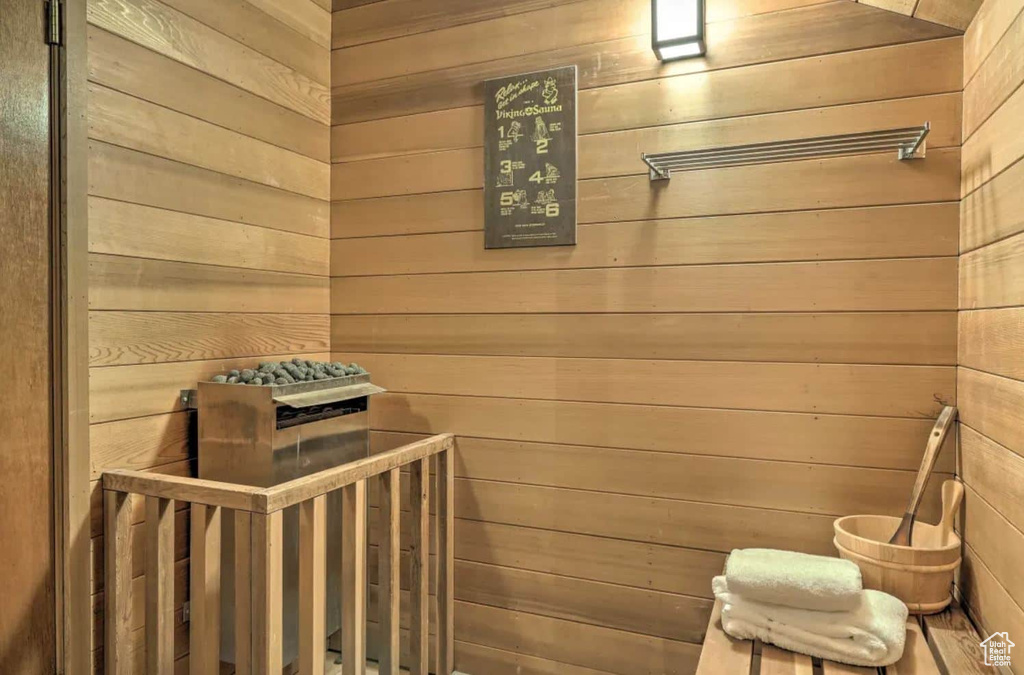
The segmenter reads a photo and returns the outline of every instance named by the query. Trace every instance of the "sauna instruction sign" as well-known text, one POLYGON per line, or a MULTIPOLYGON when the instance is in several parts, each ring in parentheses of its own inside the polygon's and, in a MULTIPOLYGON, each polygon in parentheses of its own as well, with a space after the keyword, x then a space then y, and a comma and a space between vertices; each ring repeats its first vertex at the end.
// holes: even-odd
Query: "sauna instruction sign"
POLYGON ((485 248, 501 248, 568 245, 576 244, 576 177, 577 129, 576 106, 576 66, 555 69, 485 81, 484 159, 485 163, 485 248))

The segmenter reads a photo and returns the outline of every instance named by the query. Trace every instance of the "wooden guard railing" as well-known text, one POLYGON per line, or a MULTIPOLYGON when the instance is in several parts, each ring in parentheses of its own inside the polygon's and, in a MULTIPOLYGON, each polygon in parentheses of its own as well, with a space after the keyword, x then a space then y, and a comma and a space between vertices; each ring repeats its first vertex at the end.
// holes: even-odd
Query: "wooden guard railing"
POLYGON ((378 481, 380 532, 378 547, 380 644, 378 658, 380 675, 399 674, 400 558, 400 469, 408 465, 411 478, 410 675, 427 675, 428 671, 449 675, 453 672, 454 436, 444 434, 269 488, 255 488, 211 481, 132 471, 110 470, 103 475, 105 522, 105 672, 109 675, 136 673, 132 645, 132 503, 137 494, 145 497, 145 615, 146 673, 168 675, 174 672, 174 517, 176 501, 191 503, 190 638, 189 672, 193 675, 217 675, 220 671, 220 562, 222 517, 235 518, 235 672, 239 675, 280 675, 282 671, 282 625, 283 509, 299 504, 299 674, 322 675, 325 669, 326 597, 326 495, 340 489, 343 495, 342 556, 342 674, 362 675, 366 672, 367 480, 378 481), (430 461, 436 478, 437 643, 435 667, 429 668, 430 461))

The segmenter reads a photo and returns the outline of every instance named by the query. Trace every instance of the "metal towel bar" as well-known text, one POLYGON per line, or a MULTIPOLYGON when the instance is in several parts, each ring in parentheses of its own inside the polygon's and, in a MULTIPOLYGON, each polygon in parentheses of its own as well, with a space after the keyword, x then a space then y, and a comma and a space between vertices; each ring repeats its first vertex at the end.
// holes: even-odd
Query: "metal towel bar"
POLYGON ((673 171, 684 171, 817 158, 853 154, 860 154, 896 150, 900 160, 924 157, 924 141, 930 130, 931 125, 927 122, 920 126, 836 135, 686 151, 650 154, 642 153, 641 158, 649 168, 651 180, 668 180, 673 171))

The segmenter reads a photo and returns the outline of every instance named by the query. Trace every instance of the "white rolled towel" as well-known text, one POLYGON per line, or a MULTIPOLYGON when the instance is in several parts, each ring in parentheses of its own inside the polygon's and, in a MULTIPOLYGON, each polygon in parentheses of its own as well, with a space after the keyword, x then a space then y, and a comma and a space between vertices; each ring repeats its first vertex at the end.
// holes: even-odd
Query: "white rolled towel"
POLYGON ((850 560, 771 549, 738 549, 732 551, 727 561, 725 574, 730 590, 744 598, 766 603, 798 608, 825 611, 847 611, 857 606, 862 585, 860 568, 850 560))
POLYGON ((732 592, 724 575, 713 578, 713 590, 717 599, 723 602, 721 619, 724 632, 738 639, 758 639, 791 651, 856 666, 877 667, 892 665, 902 657, 905 645, 908 609, 899 599, 880 591, 861 590, 856 608, 843 612, 829 612, 797 609, 753 601, 732 592))

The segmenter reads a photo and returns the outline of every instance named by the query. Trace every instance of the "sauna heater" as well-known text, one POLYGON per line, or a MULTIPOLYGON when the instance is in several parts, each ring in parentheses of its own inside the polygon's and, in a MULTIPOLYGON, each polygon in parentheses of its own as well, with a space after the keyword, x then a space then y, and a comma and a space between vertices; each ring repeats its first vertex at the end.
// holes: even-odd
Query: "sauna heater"
MULTIPOLYGON (((369 397, 385 390, 371 383, 369 373, 329 379, 274 386, 259 386, 202 382, 190 400, 198 411, 198 454, 200 478, 261 487, 271 486, 369 456, 369 397)), ((285 664, 296 659, 298 646, 298 505, 284 511, 283 601, 284 605, 283 647, 285 664)), ((341 494, 337 492, 327 495, 327 635, 340 629, 341 606, 340 591, 341 494)), ((221 660, 234 663, 234 521, 226 515, 222 519, 223 559, 221 660)))

